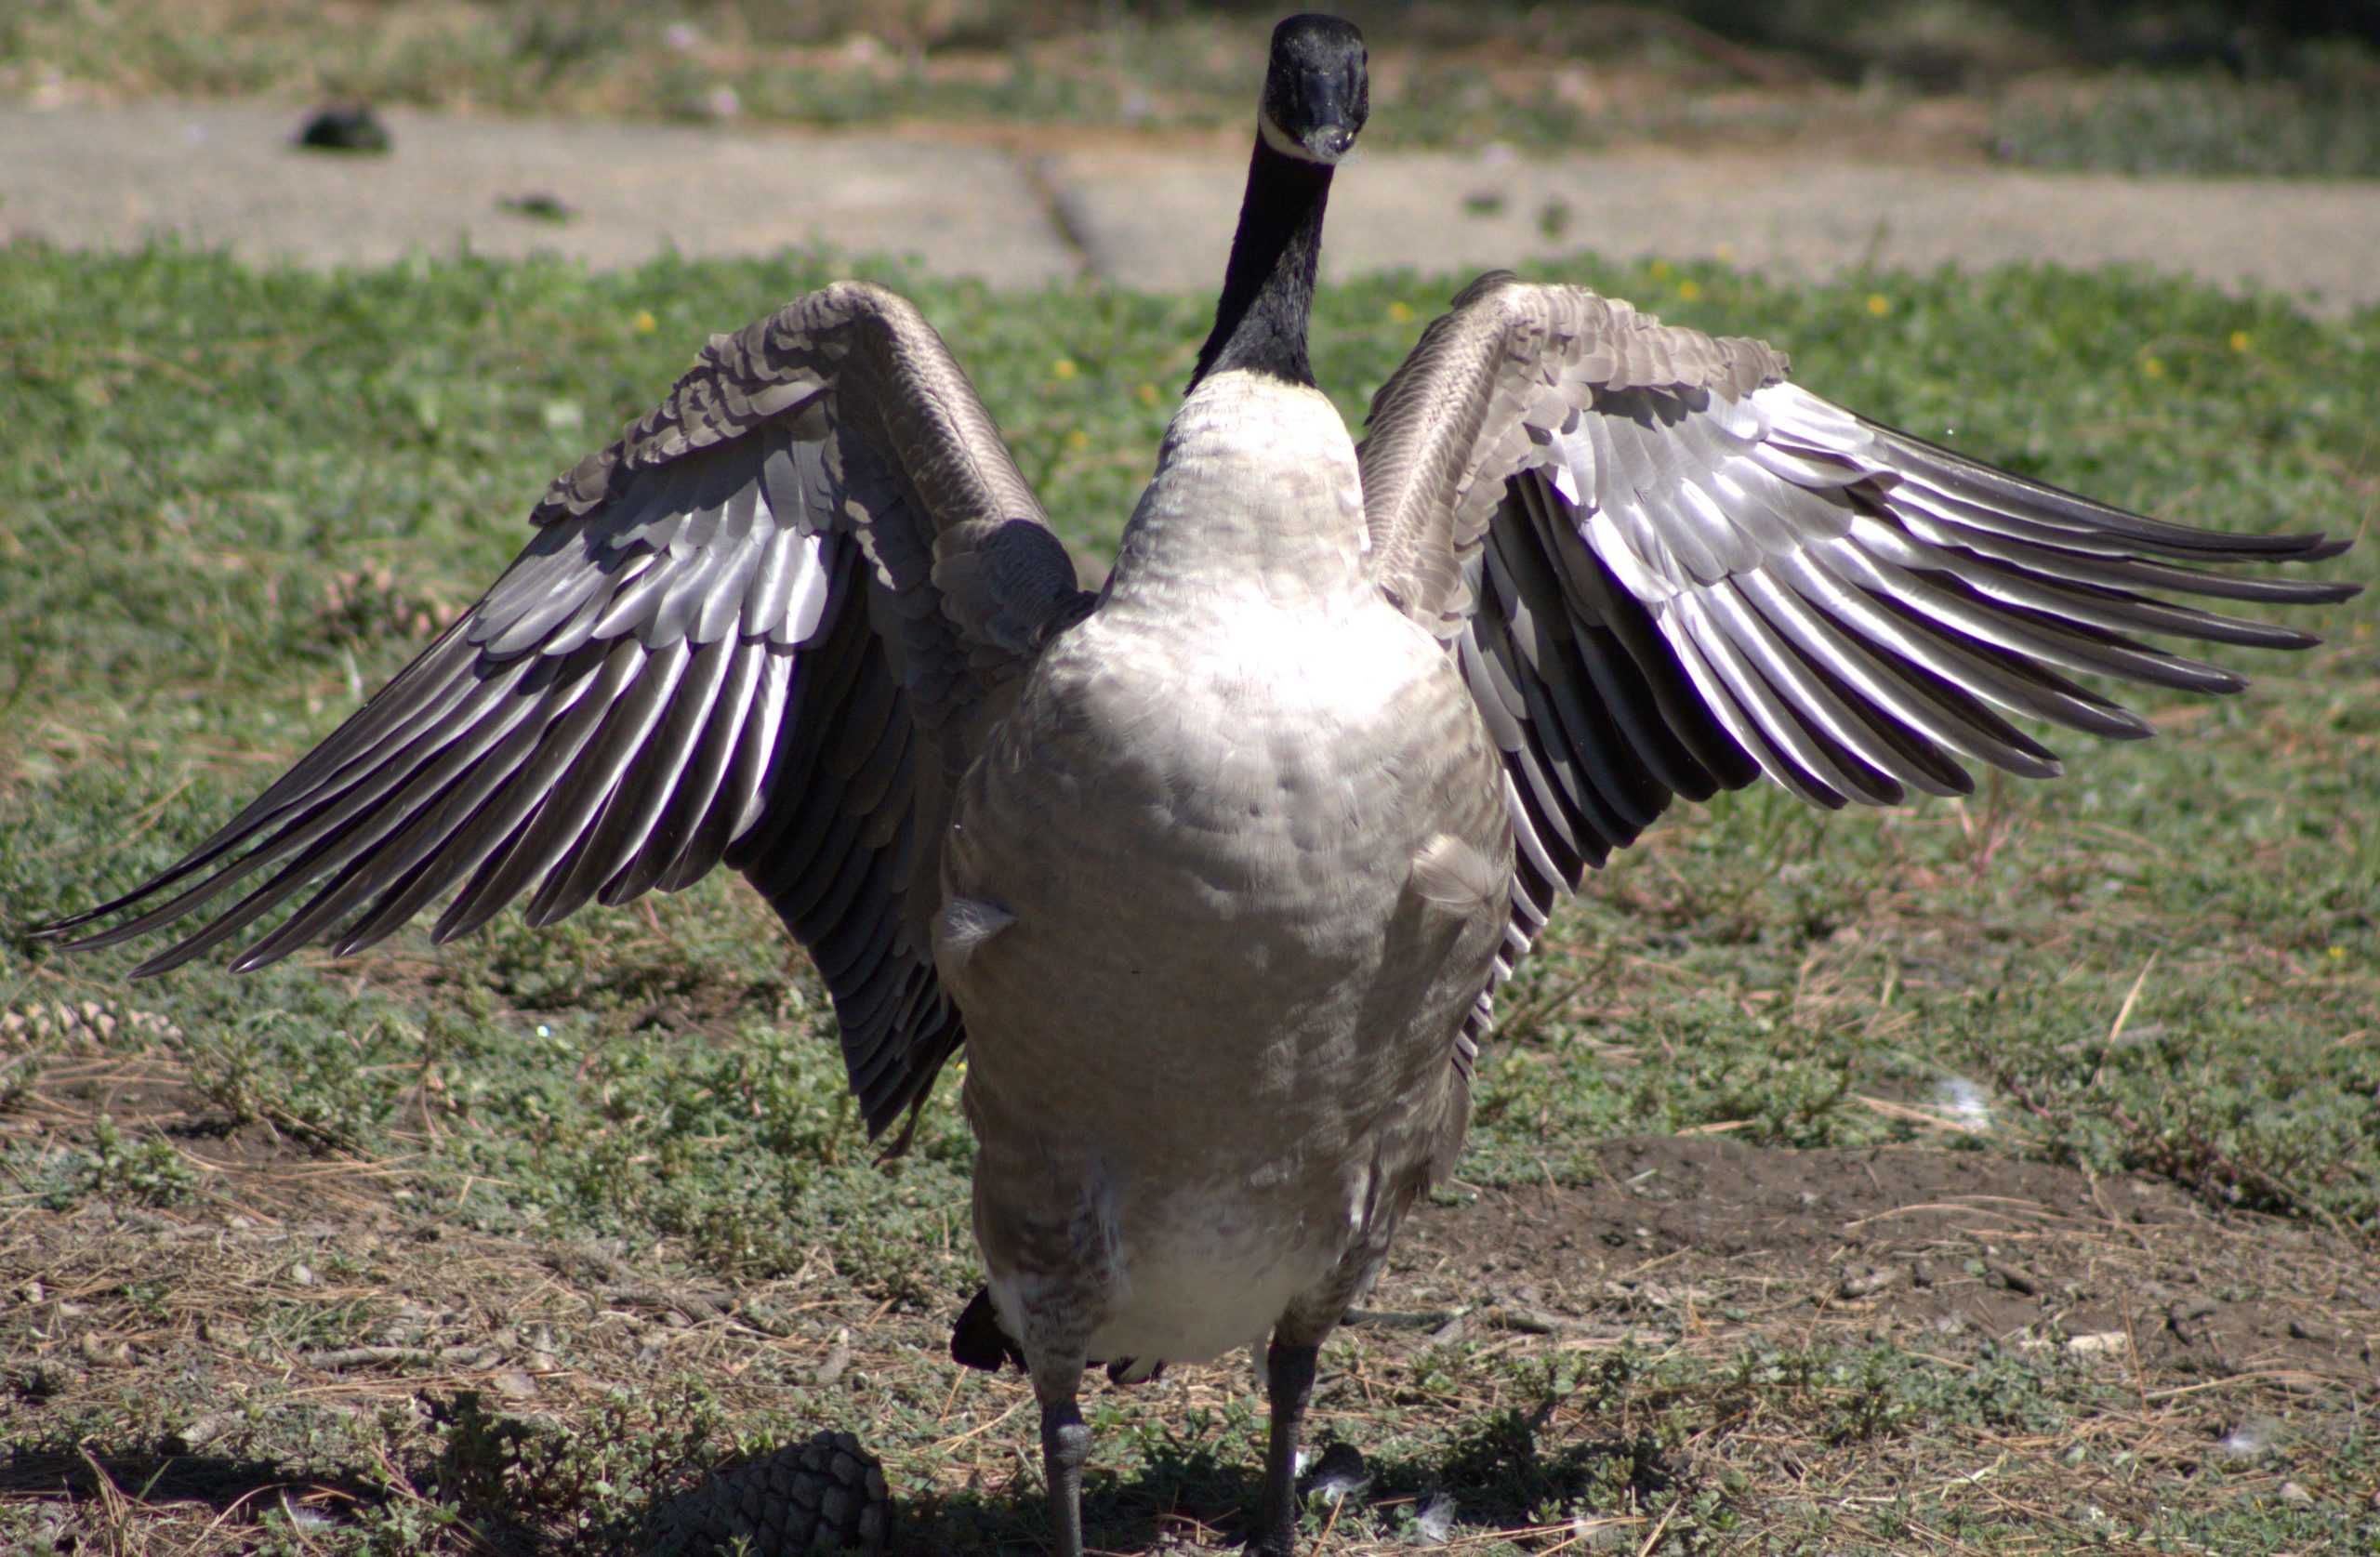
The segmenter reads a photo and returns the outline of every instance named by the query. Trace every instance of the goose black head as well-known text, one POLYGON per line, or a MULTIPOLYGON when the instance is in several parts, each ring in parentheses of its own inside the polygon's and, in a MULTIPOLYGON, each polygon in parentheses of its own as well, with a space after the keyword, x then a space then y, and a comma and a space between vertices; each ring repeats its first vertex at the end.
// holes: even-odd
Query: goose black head
POLYGON ((1350 22, 1327 15, 1301 14, 1281 21, 1273 33, 1269 64, 1260 108, 1260 131, 1266 144, 1282 155, 1328 166, 1336 164, 1351 148, 1368 116, 1368 54, 1361 33, 1350 22))

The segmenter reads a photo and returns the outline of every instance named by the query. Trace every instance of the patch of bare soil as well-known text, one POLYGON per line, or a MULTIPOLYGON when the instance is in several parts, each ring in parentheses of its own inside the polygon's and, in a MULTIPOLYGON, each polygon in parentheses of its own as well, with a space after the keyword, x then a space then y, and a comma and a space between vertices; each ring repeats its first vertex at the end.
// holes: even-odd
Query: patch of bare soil
POLYGON ((1912 1334, 2063 1346, 2075 1355, 2111 1355, 2128 1367, 2365 1389, 2374 1383, 2369 1345, 2380 1328, 2380 1275, 2363 1251, 2307 1226, 2245 1215, 2215 1215, 2171 1183, 2139 1178, 2096 1179, 2058 1166, 1905 1147, 1867 1150, 1759 1150, 1707 1135, 1616 1140, 1598 1154, 1606 1179, 1590 1189, 1547 1188, 1479 1194, 1459 1207, 1418 1210, 1401 1241, 1388 1291, 1527 1318, 1681 1308, 1725 1335, 1721 1306, 1766 1317, 1796 1313, 1811 1337, 1851 1330, 1908 1341, 1912 1334))

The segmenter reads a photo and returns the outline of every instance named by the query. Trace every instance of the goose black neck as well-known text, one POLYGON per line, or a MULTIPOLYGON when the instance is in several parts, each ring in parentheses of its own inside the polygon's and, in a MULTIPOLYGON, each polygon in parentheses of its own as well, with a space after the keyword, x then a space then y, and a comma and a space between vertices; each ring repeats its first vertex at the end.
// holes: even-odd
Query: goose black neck
POLYGON ((1191 388, 1213 371, 1248 370, 1308 386, 1316 384, 1307 354, 1307 336, 1331 165, 1284 155, 1258 137, 1213 328, 1201 350, 1191 388))

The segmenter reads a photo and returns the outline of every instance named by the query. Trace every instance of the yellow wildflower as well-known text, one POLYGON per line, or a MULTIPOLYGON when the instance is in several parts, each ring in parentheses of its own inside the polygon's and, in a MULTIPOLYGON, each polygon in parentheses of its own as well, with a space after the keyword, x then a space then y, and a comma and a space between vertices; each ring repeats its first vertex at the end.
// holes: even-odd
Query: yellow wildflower
POLYGON ((2149 354, 2141 360, 2140 370, 2144 376, 2152 379, 2162 379, 2165 375, 2166 369, 2162 358, 2149 354))
POLYGON ((2234 330, 2228 335, 2228 341, 2230 350, 2236 353, 2244 353, 2249 350, 2253 343, 2253 336, 2246 330, 2234 330))
POLYGON ((1410 306, 1402 300, 1392 300, 1386 307, 1387 317, 1394 322, 1401 323, 1411 321, 1414 311, 1410 306))
POLYGON ((1866 310, 1871 316, 1884 317, 1891 311, 1893 305, 1891 299, 1880 293, 1871 293, 1865 299, 1866 310))
POLYGON ((657 318, 648 310, 640 310, 634 317, 632 323, 634 330, 640 334, 648 334, 657 330, 657 318))
POLYGON ((1683 301, 1690 302, 1699 298, 1701 293, 1699 284, 1690 278, 1679 281, 1676 289, 1676 296, 1683 301))
POLYGON ((1076 377, 1079 371, 1078 365, 1070 359, 1062 357, 1054 361, 1051 369, 1052 376, 1062 381, 1070 380, 1076 377))

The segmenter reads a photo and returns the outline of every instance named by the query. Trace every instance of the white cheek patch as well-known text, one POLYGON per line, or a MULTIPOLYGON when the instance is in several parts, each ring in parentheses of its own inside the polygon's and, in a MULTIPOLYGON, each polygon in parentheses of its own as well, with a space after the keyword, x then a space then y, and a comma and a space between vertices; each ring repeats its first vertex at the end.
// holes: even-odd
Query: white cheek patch
POLYGON ((1338 159, 1320 156, 1292 138, 1277 125, 1268 112, 1260 110, 1259 131, 1263 143, 1276 152, 1292 159, 1325 165, 1333 165, 1338 159))

